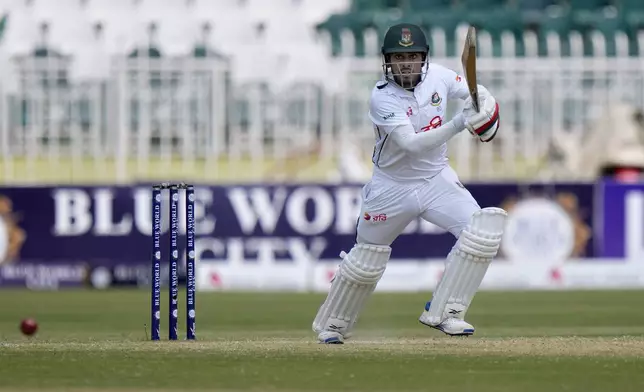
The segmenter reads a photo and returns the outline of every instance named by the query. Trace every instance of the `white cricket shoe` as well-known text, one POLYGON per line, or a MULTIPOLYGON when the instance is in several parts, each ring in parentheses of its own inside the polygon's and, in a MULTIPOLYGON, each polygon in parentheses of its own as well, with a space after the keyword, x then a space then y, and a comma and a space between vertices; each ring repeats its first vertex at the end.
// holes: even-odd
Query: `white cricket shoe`
POLYGON ((425 325, 439 330, 450 336, 469 336, 474 334, 475 329, 472 325, 457 317, 448 317, 438 324, 430 320, 429 312, 428 312, 431 302, 428 302, 425 307, 424 311, 419 318, 419 322, 425 325))
POLYGON ((343 344, 344 342, 344 337, 341 333, 334 331, 325 331, 327 330, 320 332, 318 336, 318 341, 323 344, 343 344))

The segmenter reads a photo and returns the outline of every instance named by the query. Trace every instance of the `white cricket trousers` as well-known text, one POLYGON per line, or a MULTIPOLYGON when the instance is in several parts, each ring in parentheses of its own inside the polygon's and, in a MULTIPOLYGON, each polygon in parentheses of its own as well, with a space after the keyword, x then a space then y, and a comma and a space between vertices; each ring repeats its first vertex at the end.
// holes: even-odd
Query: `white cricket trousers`
POLYGON ((419 217, 448 231, 458 238, 461 232, 469 222, 471 217, 480 207, 470 193, 460 182, 456 173, 451 167, 447 166, 435 177, 422 181, 411 183, 402 183, 379 178, 366 183, 362 190, 362 205, 357 227, 357 242, 380 245, 390 245, 401 233, 409 223, 419 217))

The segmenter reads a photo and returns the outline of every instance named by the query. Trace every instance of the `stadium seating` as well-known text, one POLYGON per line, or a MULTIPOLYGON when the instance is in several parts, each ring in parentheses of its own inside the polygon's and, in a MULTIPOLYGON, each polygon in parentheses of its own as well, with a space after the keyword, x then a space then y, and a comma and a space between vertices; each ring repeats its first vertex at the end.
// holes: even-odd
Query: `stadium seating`
POLYGON ((408 0, 407 6, 412 10, 417 11, 430 10, 436 8, 445 8, 451 5, 452 0, 408 0))
POLYGON ((547 149, 548 135, 568 131, 591 121, 592 105, 601 105, 608 96, 644 102, 641 86, 644 80, 640 57, 644 54, 644 6, 641 0, 184 0, 0 0, 0 123, 0 174, 21 180, 37 166, 55 176, 66 171, 50 163, 76 159, 74 170, 93 180, 91 165, 84 165, 81 156, 101 156, 110 178, 126 179, 124 171, 136 166, 135 176, 146 176, 157 166, 178 157, 179 166, 163 169, 183 176, 203 167, 205 179, 227 175, 234 180, 262 175, 250 170, 208 170, 215 159, 228 166, 228 159, 271 159, 277 161, 308 151, 318 151, 330 163, 346 140, 364 147, 367 156, 373 142, 368 116, 368 92, 381 74, 379 51, 383 35, 391 25, 403 22, 418 23, 427 33, 433 60, 457 70, 466 28, 470 24, 478 28, 479 79, 493 90, 504 108, 505 130, 491 149, 481 149, 462 138, 452 157, 464 178, 477 176, 504 177, 520 171, 517 160, 538 160, 547 149), (524 84, 529 93, 516 89, 524 84), (585 73, 573 72, 583 65, 585 73))
POLYGON ((644 2, 643 2, 639 0, 619 0, 618 3, 623 9, 630 11, 644 11, 644 2))
POLYGON ((556 4, 556 0, 520 0, 508 3, 508 6, 513 7, 519 8, 520 10, 527 11, 543 11, 548 7, 552 6, 556 4))
POLYGON ((603 7, 607 7, 611 5, 611 0, 568 0, 565 4, 569 6, 572 10, 595 10, 599 9, 603 7))
POLYGON ((644 1, 638 0, 330 0, 326 1, 302 0, 276 0, 269 3, 262 0, 62 0, 54 2, 46 0, 6 0, 0 4, 13 27, 4 33, 4 50, 9 53, 26 53, 42 40, 42 27, 47 25, 47 41, 64 53, 87 53, 86 48, 98 45, 108 54, 131 53, 153 43, 160 55, 178 55, 194 52, 197 45, 203 49, 203 40, 212 42, 211 50, 202 52, 227 54, 245 48, 252 49, 258 37, 273 50, 295 52, 300 48, 318 47, 333 56, 373 56, 375 38, 381 37, 390 25, 406 21, 420 24, 428 34, 431 45, 439 56, 451 56, 459 51, 456 31, 460 24, 467 23, 477 26, 482 33, 490 35, 492 48, 486 52, 495 57, 508 55, 508 48, 514 47, 514 56, 525 56, 525 31, 538 34, 539 56, 548 56, 547 32, 556 32, 561 42, 561 55, 568 56, 577 54, 568 47, 576 45, 577 34, 582 35, 581 54, 590 55, 596 50, 612 56, 622 55, 620 39, 627 38, 628 55, 635 56, 642 52, 637 34, 644 29, 644 1), (600 49, 599 41, 603 38, 604 47, 600 49), (277 48, 288 45, 288 50, 277 48))
MULTIPOLYGON (((638 0, 441 0, 377 1, 355 0, 349 11, 341 15, 331 15, 327 21, 318 25, 318 29, 326 31, 333 37, 338 37, 341 29, 351 30, 356 43, 352 43, 353 56, 361 56, 365 53, 361 48, 361 34, 367 26, 375 25, 380 37, 392 22, 408 21, 419 23, 429 35, 434 47, 438 47, 441 54, 452 55, 458 51, 456 29, 460 23, 469 23, 490 34, 493 46, 489 52, 493 57, 508 55, 507 48, 503 48, 501 36, 512 36, 515 40, 514 56, 523 56, 525 52, 524 32, 534 31, 538 34, 539 56, 548 56, 549 47, 562 56, 588 55, 598 52, 613 56, 626 54, 635 56, 644 51, 640 46, 637 32, 644 30, 644 1, 638 0), (560 49, 547 44, 547 33, 557 33, 561 42, 560 49), (345 22, 342 26, 329 22, 339 18, 345 22), (399 16, 387 19, 379 16, 384 13, 399 16), (621 46, 628 47, 627 51, 617 50, 621 46), (437 28, 441 30, 437 36, 432 35, 437 28), (440 43, 435 40, 445 40, 440 43)), ((335 38, 332 54, 347 53, 339 39, 335 38)))
POLYGON ((455 7, 470 11, 473 10, 488 10, 498 8, 504 5, 505 0, 462 0, 459 2, 457 2, 455 7))

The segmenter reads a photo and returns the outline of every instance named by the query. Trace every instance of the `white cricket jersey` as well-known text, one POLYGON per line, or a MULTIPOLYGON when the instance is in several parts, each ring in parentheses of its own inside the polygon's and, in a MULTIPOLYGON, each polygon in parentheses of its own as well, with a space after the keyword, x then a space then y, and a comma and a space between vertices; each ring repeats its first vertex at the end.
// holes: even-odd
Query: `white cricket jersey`
POLYGON ((412 91, 406 90, 394 83, 383 81, 377 83, 371 94, 369 116, 374 125, 375 138, 376 140, 372 160, 374 164, 373 178, 382 177, 394 180, 417 180, 435 177, 448 163, 446 142, 433 149, 417 153, 406 152, 389 137, 391 132, 398 126, 408 124, 412 125, 416 133, 430 132, 444 123, 448 100, 456 98, 464 99, 470 94, 465 80, 455 72, 438 64, 429 63, 424 80, 412 91))

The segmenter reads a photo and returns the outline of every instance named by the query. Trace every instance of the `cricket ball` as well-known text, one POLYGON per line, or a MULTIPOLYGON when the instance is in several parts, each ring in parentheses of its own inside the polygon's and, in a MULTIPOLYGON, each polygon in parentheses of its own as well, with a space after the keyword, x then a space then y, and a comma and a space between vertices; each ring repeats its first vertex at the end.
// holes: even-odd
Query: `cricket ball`
POLYGON ((37 322, 33 319, 23 319, 20 325, 20 329, 23 334, 27 336, 30 336, 36 333, 38 326, 37 322))

